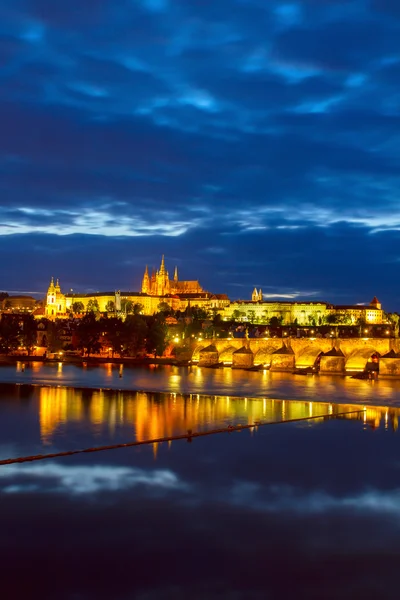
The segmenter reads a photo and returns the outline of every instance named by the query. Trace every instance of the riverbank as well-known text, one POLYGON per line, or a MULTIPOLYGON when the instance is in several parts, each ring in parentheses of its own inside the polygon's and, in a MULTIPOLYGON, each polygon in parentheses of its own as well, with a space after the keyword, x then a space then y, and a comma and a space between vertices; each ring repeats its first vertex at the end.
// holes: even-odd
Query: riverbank
POLYGON ((3 355, 0 358, 0 364, 14 364, 20 362, 25 363, 38 362, 43 364, 62 363, 79 365, 90 364, 97 365, 111 363, 115 364, 130 365, 145 366, 155 364, 167 365, 184 366, 188 365, 189 361, 179 361, 175 358, 165 357, 160 357, 156 358, 150 357, 143 357, 139 358, 127 357, 122 358, 118 357, 97 357, 91 356, 87 357, 77 356, 64 356, 53 358, 46 358, 42 356, 12 355, 7 356, 3 355))

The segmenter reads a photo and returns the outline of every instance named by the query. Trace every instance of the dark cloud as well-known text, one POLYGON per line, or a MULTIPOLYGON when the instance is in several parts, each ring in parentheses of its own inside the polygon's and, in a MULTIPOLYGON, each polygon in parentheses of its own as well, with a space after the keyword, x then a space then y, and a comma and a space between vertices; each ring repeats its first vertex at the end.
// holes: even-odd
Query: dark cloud
POLYGON ((206 288, 238 296, 238 289, 267 281, 274 290, 303 289, 320 290, 324 299, 366 300, 355 295, 369 294, 372 267, 374 271, 374 293, 394 305, 393 270, 400 227, 400 211, 397 200, 399 181, 398 93, 400 23, 394 2, 373 0, 278 3, 257 1, 172 2, 168 0, 70 2, 65 6, 48 0, 0 2, 0 59, 3 67, 0 96, 1 245, 20 244, 12 259, 15 269, 2 271, 3 287, 17 290, 21 252, 33 247, 30 287, 42 289, 54 269, 71 287, 89 289, 139 286, 142 264, 157 262, 161 252, 181 259, 189 277, 199 277, 206 288), (119 255, 135 257, 133 274, 119 255), (99 256, 103 257, 102 269, 95 272, 99 256), (329 263, 329 279, 320 258, 329 263), (43 249, 51 242, 52 255, 43 249), (309 266, 299 271, 299 263, 309 266))

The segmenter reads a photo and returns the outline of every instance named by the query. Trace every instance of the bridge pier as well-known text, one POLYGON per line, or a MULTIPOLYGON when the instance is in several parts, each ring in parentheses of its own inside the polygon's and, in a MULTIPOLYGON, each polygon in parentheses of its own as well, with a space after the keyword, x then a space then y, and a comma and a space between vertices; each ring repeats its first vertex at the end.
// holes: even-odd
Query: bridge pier
POLYGON ((377 338, 251 338, 247 340, 240 338, 216 338, 199 341, 190 346, 192 360, 200 365, 211 366, 221 363, 238 368, 250 368, 254 365, 270 367, 271 371, 280 371, 291 372, 296 368, 305 368, 315 365, 317 358, 321 356, 319 365, 321 374, 345 374, 360 373, 366 369, 373 355, 380 357, 380 378, 400 378, 400 340, 387 337, 377 338))
POLYGON ((271 356, 271 364, 270 369, 271 371, 292 372, 295 367, 295 355, 293 350, 291 347, 283 345, 281 348, 273 352, 271 356))
POLYGON ((334 348, 326 353, 321 357, 320 364, 320 374, 333 375, 343 375, 345 371, 345 364, 346 360, 344 355, 342 351, 334 348))

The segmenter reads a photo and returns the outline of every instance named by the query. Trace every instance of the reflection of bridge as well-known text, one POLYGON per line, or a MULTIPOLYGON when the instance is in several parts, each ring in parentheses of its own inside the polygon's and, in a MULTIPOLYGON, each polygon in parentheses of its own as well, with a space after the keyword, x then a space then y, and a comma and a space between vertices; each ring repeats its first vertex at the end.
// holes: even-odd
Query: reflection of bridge
POLYGON ((191 349, 191 357, 193 361, 205 366, 210 366, 220 363, 240 368, 247 368, 261 366, 278 371, 291 371, 295 368, 306 368, 315 366, 318 361, 320 368, 320 372, 329 374, 340 373, 360 372, 365 370, 367 366, 373 359, 379 361, 380 376, 400 377, 400 345, 398 339, 384 338, 343 339, 339 338, 290 338, 244 339, 233 338, 225 339, 215 338, 203 340, 193 345, 191 349))

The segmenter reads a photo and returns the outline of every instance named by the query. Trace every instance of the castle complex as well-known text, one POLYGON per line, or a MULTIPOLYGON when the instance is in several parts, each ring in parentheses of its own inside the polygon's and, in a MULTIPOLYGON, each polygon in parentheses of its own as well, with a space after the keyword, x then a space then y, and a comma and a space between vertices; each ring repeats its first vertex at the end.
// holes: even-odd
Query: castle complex
POLYGON ((55 285, 52 277, 47 293, 44 315, 50 319, 67 317, 70 312, 74 312, 74 308, 78 303, 82 305, 80 312, 86 312, 94 303, 100 312, 111 312, 124 313, 124 307, 126 302, 141 306, 141 313, 145 315, 151 315, 159 311, 159 305, 163 303, 167 304, 175 311, 183 311, 189 306, 201 308, 207 311, 214 309, 223 309, 230 304, 227 296, 223 294, 212 294, 204 290, 197 280, 179 280, 177 267, 175 267, 174 278, 170 280, 163 256, 159 270, 153 269, 151 277, 146 265, 140 292, 127 292, 121 291, 92 293, 88 294, 62 293, 60 287, 58 278, 55 285))
POLYGON ((361 321, 370 324, 381 324, 383 320, 383 309, 375 296, 369 305, 336 306, 325 302, 310 302, 264 301, 262 290, 254 289, 251 300, 246 301, 242 300, 232 301, 224 294, 213 294, 204 290, 197 280, 179 280, 177 266, 171 280, 163 256, 158 270, 153 269, 151 276, 146 265, 140 292, 102 292, 87 294, 62 293, 58 278, 55 284, 52 277, 47 293, 44 315, 50 319, 66 317, 72 312, 85 312, 95 305, 99 312, 124 314, 127 301, 140 306, 141 314, 151 315, 159 311, 161 303, 170 306, 173 311, 183 311, 189 307, 202 309, 209 313, 219 313, 223 320, 240 320, 255 323, 268 323, 272 317, 276 317, 283 325, 296 324, 306 326, 317 326, 329 322, 331 314, 342 324, 353 325, 361 321), (80 310, 76 310, 79 302, 80 310))
POLYGON ((171 281, 168 271, 165 268, 164 256, 162 257, 161 265, 159 270, 153 269, 151 277, 149 276, 148 267, 146 267, 143 279, 141 293, 153 296, 163 296, 171 294, 173 295, 177 294, 181 295, 194 294, 198 294, 204 292, 198 281, 179 281, 178 276, 178 270, 175 266, 174 277, 171 281))

